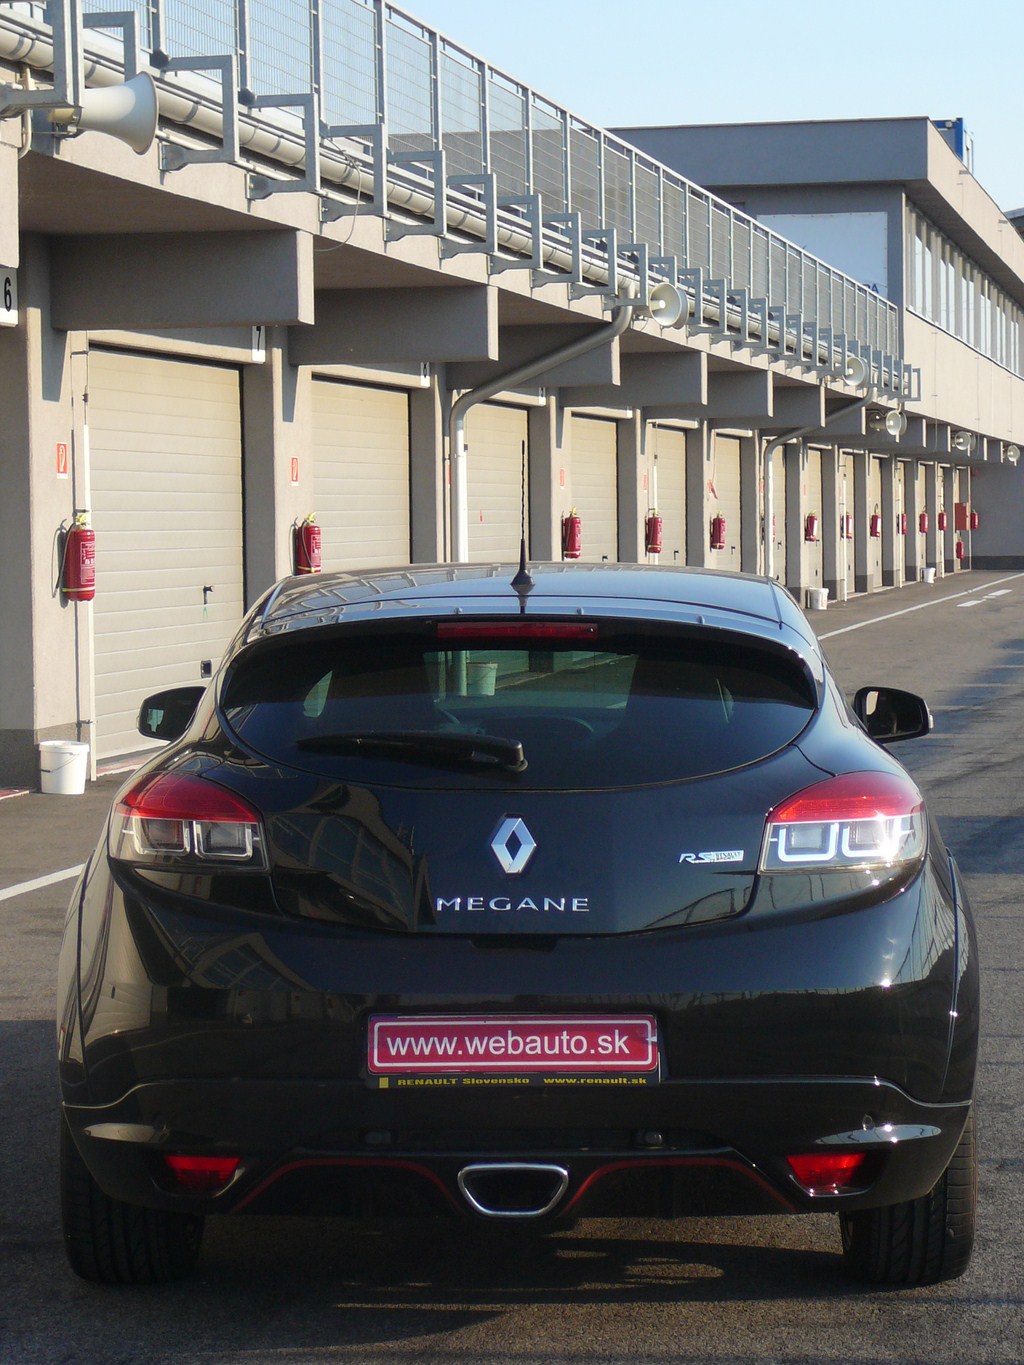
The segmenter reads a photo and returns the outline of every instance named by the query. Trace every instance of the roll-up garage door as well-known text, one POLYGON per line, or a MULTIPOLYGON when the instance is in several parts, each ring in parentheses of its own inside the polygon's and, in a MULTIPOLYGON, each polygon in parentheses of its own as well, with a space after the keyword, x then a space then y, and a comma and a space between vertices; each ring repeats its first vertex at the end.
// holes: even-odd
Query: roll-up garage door
POLYGON ((805 533, 807 588, 818 588, 822 586, 823 545, 822 538, 822 485, 821 450, 812 448, 807 450, 804 480, 805 492, 805 515, 814 515, 818 519, 813 541, 807 541, 805 533))
POLYGON ((312 385, 314 512, 322 531, 322 561, 324 569, 380 568, 408 564, 411 555, 409 424, 408 395, 403 391, 318 379, 312 385))
POLYGON ((685 433, 674 429, 655 426, 651 434, 654 454, 651 479, 650 502, 662 519, 662 551, 657 562, 668 564, 686 564, 685 433))
MULTIPOLYGON (((523 523, 523 505, 524 453, 528 436, 528 415, 525 409, 495 404, 482 404, 470 409, 466 418, 468 533, 469 558, 471 562, 514 561, 518 559, 523 523)), ((527 524, 527 545, 529 550, 529 532, 527 524)))
POLYGON ((617 426, 611 421, 573 416, 571 441, 572 461, 572 493, 573 503, 582 522, 582 560, 590 562, 616 561, 618 557, 617 465, 617 426))
POLYGON ((868 578, 868 591, 876 590, 882 585, 882 490, 881 461, 869 454, 869 525, 867 566, 868 578), (871 518, 876 516, 880 519, 875 524, 879 530, 877 535, 870 535, 871 518))
POLYGON ((741 444, 738 438, 714 434, 711 486, 708 491, 710 516, 722 515, 725 519, 725 549, 711 551, 708 560, 709 567, 739 571, 741 567, 741 531, 740 456, 741 444))
POLYGON ((143 748, 136 726, 139 704, 146 695, 170 686, 200 683, 205 659, 216 664, 241 619, 243 602, 240 386, 238 371, 213 365, 93 349, 89 357, 89 409, 92 520, 96 531, 95 668, 95 753, 101 759, 143 748))
POLYGON ((772 466, 772 525, 769 529, 773 542, 772 565, 772 576, 783 584, 787 583, 787 550, 785 448, 780 447, 773 450, 771 458, 772 466))
POLYGON ((843 454, 841 464, 842 489, 840 509, 846 596, 851 596, 855 591, 855 548, 858 517, 862 515, 862 510, 856 506, 855 489, 854 456, 850 454, 843 454))

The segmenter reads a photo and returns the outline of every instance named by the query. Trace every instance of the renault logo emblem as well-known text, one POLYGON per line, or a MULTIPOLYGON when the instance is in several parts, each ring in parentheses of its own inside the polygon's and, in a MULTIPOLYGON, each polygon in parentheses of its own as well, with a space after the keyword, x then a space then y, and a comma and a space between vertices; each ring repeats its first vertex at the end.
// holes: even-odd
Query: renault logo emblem
POLYGON ((531 859, 536 847, 536 843, 522 818, 515 816, 507 816, 500 823, 491 841, 491 849, 504 872, 510 876, 522 873, 531 859))

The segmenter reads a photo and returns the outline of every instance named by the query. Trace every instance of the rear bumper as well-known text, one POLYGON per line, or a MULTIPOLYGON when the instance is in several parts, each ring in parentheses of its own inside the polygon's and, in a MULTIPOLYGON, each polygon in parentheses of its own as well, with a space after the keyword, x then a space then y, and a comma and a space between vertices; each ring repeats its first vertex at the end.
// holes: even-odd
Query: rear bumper
POLYGON ((64 1106, 69 1125, 93 1175, 107 1192, 132 1204, 210 1212, 346 1214, 475 1213, 458 1177, 469 1165, 496 1164, 561 1167, 568 1177, 550 1217, 823 1211, 893 1203, 926 1193, 945 1169, 967 1117, 968 1104, 923 1105, 873 1078, 680 1083, 593 1093, 449 1094, 450 1104, 437 1105, 437 1096, 375 1091, 354 1084, 184 1081, 140 1086, 114 1106, 64 1106), (864 1177, 855 1190, 838 1196, 806 1194, 792 1178, 785 1157, 836 1148, 868 1153, 864 1177), (171 1152, 234 1155, 242 1160, 231 1186, 214 1196, 199 1198, 177 1190, 160 1157, 171 1152))

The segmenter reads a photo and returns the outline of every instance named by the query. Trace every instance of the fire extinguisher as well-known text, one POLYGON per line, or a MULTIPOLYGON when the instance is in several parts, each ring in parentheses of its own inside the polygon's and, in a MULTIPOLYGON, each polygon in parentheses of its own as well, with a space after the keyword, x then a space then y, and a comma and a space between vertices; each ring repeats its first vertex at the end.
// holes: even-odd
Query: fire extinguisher
POLYGON ((726 524, 724 516, 718 514, 711 519, 710 530, 710 549, 715 550, 724 550, 726 539, 726 524))
POLYGON ((899 516, 899 534, 905 536, 907 532, 907 515, 905 512, 901 512, 899 516))
POLYGON ((980 524, 980 514, 976 511, 971 511, 969 519, 970 527, 971 531, 979 529, 980 524))
POLYGON ((963 541, 958 539, 955 545, 955 556, 957 560, 963 560, 965 552, 963 541))
POLYGON ((841 532, 842 538, 848 540, 853 538, 853 515, 847 512, 842 518, 841 532))
POLYGON ((870 536, 873 538, 879 538, 881 534, 881 516, 878 512, 871 514, 869 526, 870 536))
POLYGON ((88 512, 75 513, 74 521, 64 534, 61 558, 60 588, 64 596, 72 601, 92 601, 95 596, 95 532, 88 526, 88 512))
POLYGON ((562 551, 564 559, 579 559, 582 552, 582 524, 581 519, 573 507, 568 515, 562 518, 562 551))
POLYGON ((804 532, 804 538, 805 542, 818 542, 818 526, 819 520, 817 514, 811 513, 805 517, 804 532))
POLYGON ((919 532, 923 534, 927 533, 929 528, 929 516, 927 511, 922 511, 919 516, 919 532))
POLYGON ((663 546, 663 519, 652 508, 646 518, 645 527, 645 553, 650 554, 661 554, 663 546))
POLYGON ((297 523, 294 527, 293 541, 295 570, 296 574, 313 574, 321 572, 322 562, 322 531, 311 512, 301 523, 297 523))
POLYGON ((943 531, 947 530, 948 520, 946 510, 939 510, 937 517, 937 524, 938 530, 943 531))

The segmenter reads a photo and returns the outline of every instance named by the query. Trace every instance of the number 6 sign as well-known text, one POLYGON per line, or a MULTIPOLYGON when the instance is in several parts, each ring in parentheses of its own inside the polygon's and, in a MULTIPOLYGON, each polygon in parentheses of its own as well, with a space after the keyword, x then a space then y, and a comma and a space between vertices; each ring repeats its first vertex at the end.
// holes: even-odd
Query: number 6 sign
POLYGON ((18 326, 18 317, 17 275, 15 271, 0 267, 0 326, 18 326))

